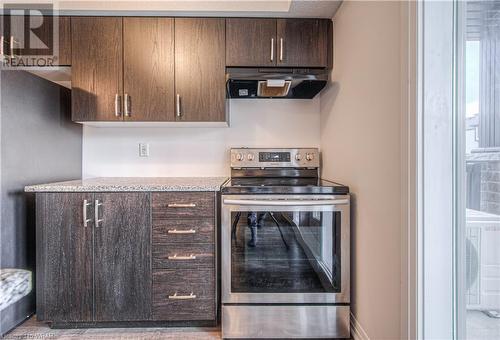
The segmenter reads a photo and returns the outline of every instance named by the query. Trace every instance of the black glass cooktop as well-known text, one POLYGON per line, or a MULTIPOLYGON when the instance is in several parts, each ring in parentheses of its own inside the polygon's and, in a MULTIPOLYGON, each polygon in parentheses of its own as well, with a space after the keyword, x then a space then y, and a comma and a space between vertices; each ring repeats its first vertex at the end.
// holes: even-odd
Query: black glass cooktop
POLYGON ((277 177, 257 178, 259 177, 233 177, 223 185, 221 190, 222 194, 345 194, 349 193, 349 188, 341 184, 316 178, 299 178, 277 177))

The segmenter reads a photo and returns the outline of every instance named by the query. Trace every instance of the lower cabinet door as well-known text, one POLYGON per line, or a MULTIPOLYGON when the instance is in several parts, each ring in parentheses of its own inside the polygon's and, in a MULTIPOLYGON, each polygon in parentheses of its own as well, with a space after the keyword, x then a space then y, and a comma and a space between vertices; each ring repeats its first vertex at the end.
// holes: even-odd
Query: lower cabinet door
POLYGON ((94 271, 95 285, 95 321, 134 321, 149 320, 151 316, 151 242, 150 238, 151 230, 150 198, 148 193, 95 193, 95 267, 94 271))
POLYGON ((93 226, 91 221, 84 222, 84 218, 92 219, 90 205, 84 205, 93 201, 93 193, 38 193, 36 197, 37 221, 36 249, 37 257, 36 270, 37 320, 57 322, 88 322, 93 320, 92 244, 92 234, 93 226))
POLYGON ((207 321, 215 319, 215 284, 214 269, 208 269, 200 270, 186 269, 164 270, 159 269, 154 271, 153 276, 153 317, 155 320, 170 321, 207 321))

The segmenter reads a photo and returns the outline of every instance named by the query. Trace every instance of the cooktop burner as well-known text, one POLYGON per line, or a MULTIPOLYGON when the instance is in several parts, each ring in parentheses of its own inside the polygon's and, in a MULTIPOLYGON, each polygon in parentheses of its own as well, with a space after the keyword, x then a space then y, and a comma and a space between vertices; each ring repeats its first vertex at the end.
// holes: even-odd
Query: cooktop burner
POLYGON ((333 182, 316 178, 231 178, 222 186, 221 193, 226 194, 349 194, 349 187, 333 182))

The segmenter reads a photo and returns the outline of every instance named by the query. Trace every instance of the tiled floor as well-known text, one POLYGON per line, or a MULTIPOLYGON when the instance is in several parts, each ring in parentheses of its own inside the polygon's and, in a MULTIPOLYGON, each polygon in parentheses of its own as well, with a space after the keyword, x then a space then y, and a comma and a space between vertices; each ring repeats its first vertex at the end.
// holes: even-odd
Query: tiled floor
POLYGON ((6 335, 5 339, 17 340, 32 339, 52 339, 94 339, 119 340, 124 339, 145 340, 168 339, 191 340, 208 339, 221 339, 220 330, 215 328, 104 328, 70 329, 51 329, 43 323, 37 322, 34 316, 22 324, 6 335))
POLYGON ((488 316, 484 313, 480 311, 467 311, 467 321, 466 339, 471 340, 487 340, 500 339, 500 318, 492 318, 488 316))

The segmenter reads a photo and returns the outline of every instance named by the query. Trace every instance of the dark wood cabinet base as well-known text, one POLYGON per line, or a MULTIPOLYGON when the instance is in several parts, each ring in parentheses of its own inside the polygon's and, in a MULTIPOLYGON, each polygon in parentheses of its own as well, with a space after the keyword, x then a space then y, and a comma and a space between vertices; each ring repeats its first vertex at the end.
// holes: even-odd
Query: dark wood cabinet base
POLYGON ((152 194, 148 192, 72 193, 37 193, 37 320, 48 323, 51 328, 210 326, 216 326, 218 315, 218 292, 216 276, 216 196, 214 192, 169 192, 152 194))
POLYGON ((118 322, 73 322, 69 323, 59 322, 54 323, 48 322, 49 327, 55 329, 69 329, 92 328, 127 328, 150 327, 218 327, 218 322, 214 320, 197 320, 195 321, 140 321, 118 322))

